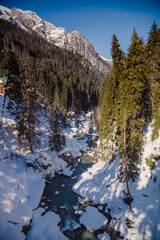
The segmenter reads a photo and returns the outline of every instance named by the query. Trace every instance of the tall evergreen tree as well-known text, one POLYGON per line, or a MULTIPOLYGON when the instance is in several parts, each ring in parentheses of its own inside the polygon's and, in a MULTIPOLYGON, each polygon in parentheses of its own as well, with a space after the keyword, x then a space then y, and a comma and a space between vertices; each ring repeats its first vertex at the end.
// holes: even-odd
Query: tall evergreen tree
POLYGON ((26 53, 24 57, 23 68, 24 68, 23 77, 23 87, 22 91, 23 95, 23 104, 21 112, 21 116, 19 120, 18 129, 18 136, 21 143, 23 143, 24 147, 28 147, 28 145, 30 149, 33 153, 33 148, 37 143, 38 145, 39 141, 37 135, 38 132, 36 128, 37 122, 38 122, 36 112, 37 112, 38 102, 36 90, 36 82, 35 67, 35 63, 33 58, 31 57, 26 53))
POLYGON ((68 87, 67 78, 65 78, 63 82, 62 90, 61 95, 61 105, 64 111, 66 112, 67 110, 67 106, 68 92, 68 87))
POLYGON ((62 112, 59 109, 57 105, 56 108, 51 114, 50 121, 50 126, 51 132, 49 138, 49 144, 50 150, 53 150, 60 151, 63 145, 65 145, 65 137, 61 132, 62 125, 64 121, 62 112))
POLYGON ((60 99, 59 88, 57 84, 56 85, 54 93, 54 108, 55 110, 56 106, 60 106, 60 99))
POLYGON ((160 103, 160 58, 160 29, 158 29, 158 25, 154 22, 152 25, 152 26, 149 33, 148 41, 146 49, 146 54, 148 61, 148 66, 147 64, 148 70, 147 68, 148 77, 150 85, 150 93, 152 112, 152 119, 154 119, 154 121, 152 125, 154 129, 153 131, 152 140, 156 139, 158 137, 160 128, 160 113, 159 109, 160 103))
POLYGON ((125 58, 115 35, 113 36, 111 53, 113 58, 113 67, 110 75, 107 80, 104 95, 102 99, 100 126, 100 133, 103 145, 107 145, 111 148, 110 155, 113 155, 113 147, 116 146, 116 149, 119 153, 121 169, 121 175, 122 181, 126 182, 127 188, 127 199, 133 200, 132 199, 129 188, 129 179, 135 176, 134 175, 135 167, 138 161, 142 142, 142 131, 147 120, 145 114, 148 110, 148 102, 149 96, 148 83, 146 75, 146 64, 143 41, 139 38, 137 33, 134 28, 132 36, 131 43, 128 50, 128 54, 125 58))
POLYGON ((21 113, 22 101, 21 81, 20 74, 20 65, 17 57, 14 51, 13 50, 9 50, 3 60, 2 64, 5 69, 6 69, 8 80, 6 86, 5 94, 4 97, 4 101, 3 105, 2 114, 4 109, 6 96, 8 96, 8 103, 7 108, 10 113, 10 114, 14 116, 16 121, 16 127, 18 131, 18 122, 20 118, 21 113))
POLYGON ((148 107, 147 102, 148 97, 146 96, 146 92, 148 95, 147 85, 148 87, 147 79, 145 75, 145 67, 144 48, 142 40, 138 36, 138 35, 134 28, 131 40, 131 44, 128 50, 128 56, 126 57, 125 64, 124 78, 121 82, 119 88, 120 93, 119 96, 119 111, 117 121, 118 133, 117 142, 118 150, 120 154, 122 170, 122 180, 126 182, 127 186, 127 196, 132 199, 130 194, 129 187, 129 179, 134 177, 135 167, 138 162, 140 151, 142 144, 142 132, 144 128, 145 122, 145 116, 146 108, 148 107))
POLYGON ((121 48, 120 49, 120 45, 119 43, 116 35, 114 33, 112 39, 111 45, 112 43, 111 53, 113 61, 113 68, 115 69, 119 68, 122 62, 122 60, 124 56, 124 54, 121 48))
POLYGON ((19 116, 20 112, 20 108, 22 100, 21 84, 20 73, 20 68, 17 56, 13 50, 9 50, 6 56, 3 61, 3 65, 4 67, 7 71, 8 78, 7 85, 7 89, 6 94, 9 98, 9 100, 7 108, 9 111, 11 115, 15 116, 16 119, 19 116))
POLYGON ((158 26, 155 21, 154 21, 149 32, 149 35, 147 43, 149 50, 150 48, 151 54, 153 54, 152 52, 152 48, 154 48, 155 44, 159 42, 160 38, 158 28, 158 26))
POLYGON ((102 99, 101 107, 101 111, 100 132, 100 136, 102 140, 103 144, 104 151, 107 152, 107 156, 111 158, 115 157, 114 156, 115 140, 115 131, 116 127, 115 122, 116 124, 118 97, 118 88, 120 80, 122 76, 123 68, 123 60, 124 56, 123 52, 120 47, 120 45, 117 38, 115 34, 114 33, 112 40, 112 45, 111 52, 113 60, 113 67, 111 73, 107 79, 106 82, 104 95, 102 99))
POLYGON ((72 92, 72 101, 71 110, 76 113, 77 113, 79 109, 79 105, 77 97, 78 93, 77 94, 77 90, 74 86, 72 92))

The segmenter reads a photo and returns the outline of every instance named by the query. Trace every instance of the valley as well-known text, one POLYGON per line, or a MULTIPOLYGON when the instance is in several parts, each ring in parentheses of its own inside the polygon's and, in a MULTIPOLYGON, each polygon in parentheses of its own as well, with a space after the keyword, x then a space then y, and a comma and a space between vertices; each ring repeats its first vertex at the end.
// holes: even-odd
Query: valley
POLYGON ((160 240, 160 234, 160 80, 160 29, 154 20, 148 34, 148 38, 145 42, 138 34, 134 26, 130 42, 126 54, 122 49, 116 34, 112 34, 111 45, 111 52, 112 60, 107 59, 98 54, 92 45, 84 36, 77 31, 68 32, 64 27, 57 27, 39 17, 35 12, 0 6, 0 110, 1 114, 0 129, 0 240, 66 240, 116 240, 120 239, 129 240, 160 240))

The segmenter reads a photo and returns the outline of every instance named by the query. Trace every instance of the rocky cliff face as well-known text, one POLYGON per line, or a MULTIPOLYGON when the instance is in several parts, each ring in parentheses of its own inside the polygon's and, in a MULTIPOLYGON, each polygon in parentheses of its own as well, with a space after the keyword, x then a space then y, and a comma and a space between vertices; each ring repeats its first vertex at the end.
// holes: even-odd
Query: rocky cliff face
POLYGON ((31 11, 24 11, 20 9, 13 8, 11 10, 2 6, 0 6, 0 18, 12 22, 18 26, 26 30, 31 29, 35 31, 40 35, 50 42, 54 44, 59 47, 64 48, 75 53, 78 53, 82 55, 90 62, 91 62, 92 66, 97 70, 105 73, 105 74, 109 72, 112 66, 112 61, 103 58, 95 51, 93 47, 79 32, 75 31, 71 33, 67 32, 65 28, 59 27, 58 28, 52 24, 42 20, 37 14, 31 11))

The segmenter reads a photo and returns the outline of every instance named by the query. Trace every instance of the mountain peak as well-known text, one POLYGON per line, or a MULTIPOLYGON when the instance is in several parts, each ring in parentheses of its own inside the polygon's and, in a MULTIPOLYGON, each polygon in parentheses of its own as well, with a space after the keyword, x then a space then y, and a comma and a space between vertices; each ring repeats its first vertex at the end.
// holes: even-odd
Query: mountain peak
POLYGON ((79 32, 75 31, 71 32, 73 33, 68 33, 65 28, 61 27, 57 27, 51 23, 47 22, 42 19, 35 13, 29 10, 30 11, 24 11, 20 9, 15 8, 11 9, 11 10, 5 7, 1 6, 0 7, 0 18, 14 23, 18 26, 26 30, 27 32, 28 28, 29 28, 37 32, 37 33, 48 41, 56 45, 57 46, 73 52, 84 56, 92 65, 96 70, 101 71, 105 73, 109 72, 111 68, 111 63, 103 60, 100 55, 96 52, 92 45, 90 44, 86 38, 82 36, 79 32))

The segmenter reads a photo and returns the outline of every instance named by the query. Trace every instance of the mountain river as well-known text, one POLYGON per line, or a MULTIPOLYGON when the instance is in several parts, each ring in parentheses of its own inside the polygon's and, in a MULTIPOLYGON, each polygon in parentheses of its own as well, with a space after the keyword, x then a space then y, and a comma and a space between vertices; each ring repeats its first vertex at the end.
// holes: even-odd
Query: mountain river
MULTIPOLYGON (((72 176, 65 176, 61 174, 56 173, 54 180, 50 183, 46 183, 46 184, 42 198, 43 204, 45 204, 45 208, 49 211, 53 211, 60 216, 61 222, 59 223, 61 231, 71 240, 96 240, 98 239, 95 233, 87 230, 84 226, 80 225, 79 221, 80 215, 75 214, 76 207, 77 207, 79 195, 78 197, 72 190, 73 185, 78 181, 80 175, 84 172, 95 163, 95 157, 88 155, 87 152, 82 152, 82 155, 73 159, 71 166, 73 172, 72 176)), ((93 151, 96 155, 96 144, 97 136, 93 139, 92 135, 88 134, 82 136, 79 139, 85 138, 88 145, 87 151, 93 151)))

